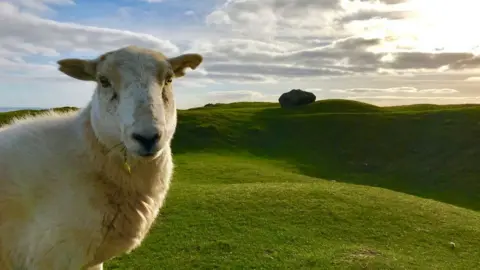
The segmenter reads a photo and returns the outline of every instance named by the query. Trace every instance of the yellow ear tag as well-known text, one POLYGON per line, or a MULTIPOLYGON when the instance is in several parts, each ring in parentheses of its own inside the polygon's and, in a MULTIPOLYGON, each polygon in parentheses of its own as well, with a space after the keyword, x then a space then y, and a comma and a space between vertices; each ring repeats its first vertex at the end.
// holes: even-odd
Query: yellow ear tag
POLYGON ((128 165, 127 161, 124 162, 124 167, 126 171, 130 174, 131 174, 131 168, 129 164, 128 165))
POLYGON ((131 168, 127 161, 127 156, 125 151, 124 153, 124 168, 130 175, 131 173, 131 168))

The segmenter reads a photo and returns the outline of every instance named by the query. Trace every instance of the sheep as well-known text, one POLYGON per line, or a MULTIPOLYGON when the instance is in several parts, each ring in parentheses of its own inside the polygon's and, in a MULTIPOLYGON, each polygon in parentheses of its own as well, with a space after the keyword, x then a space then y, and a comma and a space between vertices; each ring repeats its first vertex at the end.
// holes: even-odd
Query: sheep
POLYGON ((173 80, 184 76, 187 68, 196 69, 204 59, 201 54, 189 53, 169 58, 159 51, 135 46, 128 46, 107 52, 94 59, 62 59, 57 62, 61 73, 75 79, 94 82, 96 87, 90 100, 86 106, 78 110, 62 113, 50 111, 39 115, 19 118, 0 129, 0 269, 76 269, 102 270, 105 261, 129 253, 140 246, 148 233, 164 202, 169 189, 174 167, 172 159, 171 142, 177 126, 177 115, 172 86, 173 80))

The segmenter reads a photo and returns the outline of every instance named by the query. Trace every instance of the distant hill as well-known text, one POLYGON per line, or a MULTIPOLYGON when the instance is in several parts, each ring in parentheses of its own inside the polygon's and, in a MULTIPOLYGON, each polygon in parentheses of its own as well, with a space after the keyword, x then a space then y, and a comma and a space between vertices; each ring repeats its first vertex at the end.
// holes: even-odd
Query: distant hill
POLYGON ((0 107, 0 112, 5 112, 21 110, 41 110, 46 108, 36 107, 0 107))
MULTIPOLYGON (((179 111, 177 131, 172 144, 176 166, 172 186, 158 221, 141 247, 130 254, 108 262, 104 269, 436 269, 479 269, 480 248, 480 105, 439 105, 423 104, 389 107, 380 107, 365 103, 343 100, 321 100, 309 105, 294 109, 281 109, 278 103, 251 103, 213 104, 205 107, 179 111)), ((10 118, 27 112, 0 113, 0 123, 7 123, 10 118)))

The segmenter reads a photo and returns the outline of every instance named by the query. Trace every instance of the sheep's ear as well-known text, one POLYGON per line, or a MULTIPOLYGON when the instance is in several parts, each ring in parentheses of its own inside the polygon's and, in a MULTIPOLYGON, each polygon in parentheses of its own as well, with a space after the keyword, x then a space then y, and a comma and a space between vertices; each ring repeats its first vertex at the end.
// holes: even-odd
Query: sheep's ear
POLYGON ((63 59, 58 61, 59 67, 58 69, 65 74, 76 79, 82 80, 91 81, 95 80, 96 66, 96 62, 92 60, 88 60, 78 59, 68 58, 70 59, 63 59))
POLYGON ((185 69, 188 67, 192 69, 193 70, 197 68, 201 63, 203 61, 203 57, 201 55, 197 54, 184 54, 176 57, 170 58, 168 60, 172 67, 175 75, 175 77, 181 77, 185 75, 185 69))

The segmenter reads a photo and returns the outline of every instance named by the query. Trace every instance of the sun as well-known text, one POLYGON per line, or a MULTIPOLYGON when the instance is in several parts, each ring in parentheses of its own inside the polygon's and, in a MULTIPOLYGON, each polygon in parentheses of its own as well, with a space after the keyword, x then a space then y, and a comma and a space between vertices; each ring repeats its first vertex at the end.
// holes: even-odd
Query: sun
POLYGON ((394 6, 397 11, 405 12, 405 18, 397 20, 392 20, 384 19, 368 21, 357 26, 354 30, 363 32, 363 36, 371 38, 380 38, 385 41, 373 50, 378 51, 390 52, 401 51, 430 52, 467 52, 480 53, 480 35, 475 32, 476 27, 480 25, 480 0, 409 0, 394 6))
POLYGON ((476 0, 412 0, 407 3, 415 15, 411 19, 407 20, 406 28, 416 37, 417 42, 416 46, 421 50, 439 50, 453 52, 468 52, 477 51, 476 47, 480 45, 480 36, 473 31, 480 23, 480 17, 478 12, 480 9, 480 1, 476 0))

